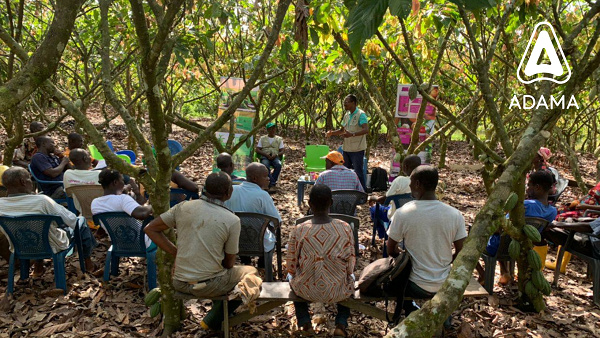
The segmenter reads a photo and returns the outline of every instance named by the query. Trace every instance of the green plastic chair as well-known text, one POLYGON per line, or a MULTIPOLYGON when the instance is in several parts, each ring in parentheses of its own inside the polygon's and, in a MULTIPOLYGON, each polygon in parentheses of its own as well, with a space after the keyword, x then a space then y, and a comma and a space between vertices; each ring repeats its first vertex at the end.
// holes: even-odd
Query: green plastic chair
POLYGON ((125 161, 126 163, 131 164, 131 158, 127 155, 122 154, 118 154, 117 157, 118 157, 125 161))
POLYGON ((104 159, 102 155, 99 151, 95 145, 88 145, 88 147, 90 154, 91 157, 97 160, 102 160, 104 159))
POLYGON ((321 172, 326 169, 325 160, 320 158, 327 155, 330 151, 328 145, 306 145, 306 157, 302 158, 305 164, 305 168, 306 172, 321 172))

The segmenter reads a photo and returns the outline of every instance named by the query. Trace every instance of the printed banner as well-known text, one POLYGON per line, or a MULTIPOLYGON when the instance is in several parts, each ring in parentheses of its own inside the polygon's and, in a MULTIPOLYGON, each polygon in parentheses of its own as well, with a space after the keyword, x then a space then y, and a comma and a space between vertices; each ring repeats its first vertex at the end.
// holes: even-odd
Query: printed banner
MULTIPOLYGON (((423 99, 421 95, 418 93, 414 100, 410 100, 409 91, 411 85, 407 84, 398 84, 396 109, 395 118, 408 118, 411 122, 415 122, 423 99)), ((425 110, 424 117, 427 120, 435 120, 436 114, 436 108, 428 102, 425 110)), ((430 96, 437 97, 439 90, 438 86, 434 85, 430 96)))

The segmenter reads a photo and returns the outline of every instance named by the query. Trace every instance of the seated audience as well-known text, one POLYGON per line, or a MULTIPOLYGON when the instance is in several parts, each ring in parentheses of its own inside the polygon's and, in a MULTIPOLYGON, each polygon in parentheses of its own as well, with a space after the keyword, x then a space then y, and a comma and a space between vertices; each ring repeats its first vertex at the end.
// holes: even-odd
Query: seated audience
MULTIPOLYGON (((226 173, 210 173, 205 182, 205 193, 197 200, 185 201, 178 204, 152 221, 145 229, 146 234, 163 250, 175 257, 175 266, 173 276, 173 286, 175 290, 202 298, 221 296, 232 290, 240 281, 248 276, 258 277, 258 271, 252 266, 234 266, 236 259, 240 234, 240 219, 223 205, 232 195, 231 179, 226 173), (162 232, 170 228, 177 229, 177 247, 162 232)), ((200 324, 203 329, 220 330, 223 319, 223 301, 214 301, 212 307, 200 324)), ((242 302, 238 300, 230 300, 227 305, 232 313, 242 302)))
MULTIPOLYGON (((77 149, 85 149, 84 146, 84 141, 83 136, 77 133, 70 133, 67 137, 68 143, 68 147, 63 153, 65 157, 69 157, 70 159, 70 154, 72 150, 77 149)), ((98 160, 95 159, 91 157, 90 156, 92 168, 98 164, 98 160)))
MULTIPOLYGON (((314 213, 314 217, 292 229, 288 243, 287 264, 290 281, 290 286, 296 295, 311 302, 330 303, 339 302, 353 295, 354 287, 353 271, 355 262, 354 242, 352 229, 348 223, 328 217, 332 201, 331 189, 325 185, 317 185, 310 191, 309 204, 314 213)), ((305 302, 294 302, 298 328, 305 332, 313 334, 309 309, 309 304, 305 302)), ((338 303, 337 308, 338 312, 335 320, 336 328, 334 332, 334 337, 347 337, 346 330, 351 309, 338 303)))
POLYGON ((558 219, 563 220, 570 217, 575 218, 583 216, 585 210, 600 210, 600 182, 590 190, 587 195, 581 198, 559 208, 559 212, 558 219))
MULTIPOLYGON (((23 140, 23 144, 18 148, 16 148, 13 157, 13 165, 22 166, 20 167, 27 168, 30 163, 33 156, 37 150, 35 138, 31 137, 23 140)), ((45 127, 41 122, 35 121, 29 125, 29 130, 31 134, 37 133, 43 131, 45 127)))
POLYGON ((257 145, 256 151, 261 157, 261 163, 268 169, 269 175, 269 191, 275 191, 275 187, 282 167, 281 160, 283 155, 284 145, 283 139, 279 136, 275 135, 277 131, 277 125, 271 122, 266 125, 267 132, 268 134, 260 138, 257 145), (274 168, 272 174, 270 168, 274 168))
MULTIPOLYGON (((94 215, 107 212, 124 212, 133 217, 139 220, 146 220, 152 213, 152 207, 149 205, 143 205, 146 201, 145 197, 141 194, 139 187, 132 178, 130 181, 131 189, 136 197, 135 201, 130 195, 122 193, 125 186, 123 175, 116 170, 105 168, 99 173, 99 182, 104 190, 104 196, 96 198, 92 201, 91 210, 94 215)), ((146 235, 146 247, 151 249, 152 243, 146 235)))
POLYGON ((245 179, 246 178, 235 176, 237 175, 233 175, 233 173, 235 169, 233 159, 231 155, 225 152, 220 154, 219 154, 216 159, 216 163, 218 168, 222 171, 228 174, 231 178, 234 184, 236 184, 235 180, 236 181, 244 181, 245 179))
POLYGON ((559 175, 557 170, 550 166, 548 162, 552 155, 551 151, 547 148, 541 147, 534 158, 532 164, 534 172, 542 170, 548 171, 552 176, 552 181, 553 181, 551 189, 548 195, 554 195, 557 193, 556 189, 556 185, 559 179, 559 175))
MULTIPOLYGON (((248 165, 246 169, 247 180, 241 184, 233 186, 233 191, 229 200, 225 202, 225 206, 234 212, 250 212, 262 214, 276 218, 281 222, 281 218, 272 198, 264 189, 268 189, 269 181, 268 171, 264 165, 255 162, 248 165)), ((275 235, 267 229, 264 236, 264 249, 266 253, 274 249, 276 240, 275 235)), ((242 257, 242 262, 247 264, 251 261, 246 257, 242 257)), ((261 255, 259 259, 259 267, 264 259, 261 255)), ((266 263, 271 264, 271 262, 266 263)))
MULTIPOLYGON (((57 252, 67 249, 73 237, 75 227, 79 227, 83 250, 82 254, 85 260, 85 266, 87 271, 94 271, 96 268, 90 257, 92 251, 97 245, 96 241, 91 233, 90 229, 86 226, 83 218, 79 218, 64 207, 58 204, 46 195, 34 194, 33 189, 33 185, 29 172, 23 168, 17 166, 6 170, 2 176, 2 181, 7 189, 8 195, 7 197, 0 198, 0 215, 5 216, 19 216, 35 214, 55 215, 60 217, 68 228, 59 228, 53 223, 50 228, 49 235, 49 241, 53 252, 57 252)), ((39 261, 34 264, 34 276, 40 276, 44 273, 43 262, 39 261)))
MULTIPOLYGON (((525 217, 533 217, 542 218, 550 222, 554 220, 557 214, 556 208, 548 203, 548 196, 552 186, 553 181, 552 174, 548 171, 542 169, 531 174, 527 183, 527 191, 526 189, 527 198, 524 202, 525 212, 525 217)), ((491 236, 486 247, 486 252, 492 256, 496 254, 500 243, 501 234, 502 229, 498 229, 496 233, 491 236)), ((501 273, 499 283, 506 286, 513 278, 508 266, 509 262, 499 262, 501 273)), ((484 273, 483 267, 479 263, 476 267, 479 274, 479 281, 483 283, 484 273)), ((542 261, 545 261, 545 254, 543 254, 542 261)), ((547 246, 544 251, 547 253, 547 246)), ((537 253, 542 253, 542 249, 537 253)))
MULTIPOLYGON (((31 162, 31 169, 36 177, 42 180, 63 182, 63 172, 71 168, 67 157, 62 157, 62 159, 55 155, 55 144, 52 138, 45 136, 41 136, 36 139, 37 152, 33 156, 31 162)), ((39 184, 43 194, 47 195, 54 199, 64 198, 65 194, 62 184, 39 184)))
POLYGON ((401 169, 405 176, 398 176, 392 183, 390 187, 384 196, 377 197, 372 195, 369 199, 371 217, 373 220, 375 211, 379 213, 379 219, 385 222, 389 222, 396 209, 395 204, 391 203, 387 206, 380 205, 380 209, 376 211, 374 206, 375 202, 384 203, 387 197, 398 195, 411 193, 410 188, 410 175, 414 169, 421 165, 421 160, 419 156, 415 155, 409 155, 403 160, 401 169))
MULTIPOLYGON (((410 175, 410 187, 414 200, 405 204, 395 212, 388 230, 388 237, 387 250, 391 256, 396 257, 399 253, 398 243, 403 242, 404 247, 410 254, 412 262, 412 269, 404 296, 419 299, 431 298, 439 289, 449 274, 453 260, 462 249, 464 241, 467 236, 464 218, 460 211, 438 200, 435 192, 438 181, 438 170, 432 167, 425 165, 417 167, 410 175), (452 245, 456 251, 452 254, 452 245)), ((405 301, 403 305, 406 316, 418 308, 413 301, 405 301)))
POLYGON ((365 192, 358 177, 354 171, 345 167, 344 164, 344 158, 338 151, 331 151, 326 156, 321 158, 326 160, 326 170, 322 172, 316 180, 315 185, 322 184, 327 185, 332 191, 337 190, 355 190, 365 192))

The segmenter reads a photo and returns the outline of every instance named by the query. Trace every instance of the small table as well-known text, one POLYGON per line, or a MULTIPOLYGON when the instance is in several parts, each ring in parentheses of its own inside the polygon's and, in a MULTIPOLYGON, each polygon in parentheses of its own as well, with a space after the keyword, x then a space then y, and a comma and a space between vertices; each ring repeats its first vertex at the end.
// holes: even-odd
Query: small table
POLYGON ((309 180, 305 180, 305 176, 302 176, 298 179, 297 184, 297 203, 298 207, 300 207, 302 203, 304 198, 304 194, 306 185, 314 185, 316 181, 309 180))

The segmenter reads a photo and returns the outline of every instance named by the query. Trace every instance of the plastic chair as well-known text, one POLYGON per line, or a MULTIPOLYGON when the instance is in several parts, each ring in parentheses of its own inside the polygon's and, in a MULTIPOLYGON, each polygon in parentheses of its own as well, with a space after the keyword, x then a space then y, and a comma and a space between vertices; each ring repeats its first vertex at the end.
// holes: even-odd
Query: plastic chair
MULTIPOLYGON (((360 220, 356 217, 351 216, 347 215, 330 213, 329 216, 332 218, 337 219, 343 221, 347 223, 351 226, 353 233, 354 243, 355 255, 358 256, 359 252, 358 233, 360 225, 360 220)), ((303 223, 313 218, 315 215, 310 215, 297 219, 295 222, 296 225, 303 223)))
POLYGON ((356 215, 356 209, 357 205, 366 203, 368 195, 366 193, 355 190, 333 190, 332 195, 333 203, 330 209, 330 213, 342 214, 352 216, 356 215))
POLYGON ((263 256, 265 260, 265 282, 273 282, 273 271, 272 267, 273 255, 273 250, 266 252, 264 250, 264 235, 268 227, 276 235, 277 239, 276 247, 278 271, 279 278, 283 279, 282 265, 280 231, 279 221, 275 218, 263 214, 242 212, 234 213, 240 218, 241 226, 238 256, 263 256))
POLYGON ((91 204, 94 199, 103 196, 104 192, 102 186, 98 185, 77 185, 66 188, 66 192, 68 197, 69 204, 69 208, 73 213, 78 214, 86 218, 86 220, 91 221, 93 220, 93 215, 91 211, 91 204), (78 200, 79 208, 77 208, 74 202, 74 199, 78 200))
POLYGON ((130 157, 127 155, 123 154, 119 154, 116 156, 120 158, 124 161, 129 164, 132 164, 131 161, 130 157))
POLYGON ((49 215, 26 215, 17 217, 0 216, 0 225, 11 241, 14 251, 10 256, 9 263, 7 294, 12 294, 14 285, 14 275, 15 259, 20 259, 20 266, 21 280, 26 280, 29 276, 29 260, 49 259, 50 257, 53 261, 54 271, 54 277, 56 288, 63 289, 66 295, 67 290, 65 267, 65 258, 76 244, 79 255, 80 266, 83 272, 85 272, 85 267, 80 240, 78 227, 75 228, 74 237, 68 248, 57 253, 53 253, 48 237, 51 224, 55 222, 57 227, 65 226, 61 218, 57 216, 49 215))
POLYGON ((114 152, 114 148, 112 142, 109 140, 107 140, 106 143, 109 148, 112 152, 114 152))
MULTIPOLYGON (((486 252, 481 253, 485 264, 485 271, 484 273, 485 277, 484 288, 490 295, 493 294, 493 289, 495 274, 496 261, 504 262, 508 261, 510 266, 509 273, 513 275, 515 267, 515 260, 510 257, 508 252, 508 248, 512 240, 509 235, 501 235, 499 247, 495 256, 490 255, 486 252)), ((547 220, 533 217, 525 217, 525 224, 530 224, 537 228, 541 233, 549 223, 547 220)), ((534 245, 540 245, 543 243, 534 243, 534 245)))
MULTIPOLYGON (((373 219, 373 223, 372 246, 375 246, 376 237, 377 229, 382 229, 384 230, 382 239, 384 239, 382 251, 384 258, 388 256, 387 253, 386 240, 387 242, 387 235, 385 232, 389 226, 389 222, 385 222, 379 218, 379 210, 380 204, 376 203, 374 216, 373 219)), ((412 195, 409 193, 405 194, 399 194, 386 197, 383 206, 387 206, 391 203, 394 203, 396 210, 400 208, 405 204, 413 200, 412 195)))
POLYGON ((172 156, 182 151, 183 149, 182 145, 177 141, 175 140, 170 139, 168 140, 167 141, 169 150, 170 150, 172 156))
POLYGON ((324 159, 321 159, 321 157, 326 156, 329 152, 329 147, 326 145, 307 145, 305 149, 306 149, 306 157, 302 157, 305 164, 305 172, 323 172, 326 168, 324 159))
POLYGON ((130 160, 129 163, 133 164, 134 163, 135 163, 137 157, 136 156, 135 152, 131 150, 121 150, 116 152, 117 155, 124 155, 128 156, 130 160))
POLYGON ((111 245, 107 252, 104 271, 104 281, 108 281, 111 274, 115 276, 119 275, 119 257, 142 257, 146 258, 147 268, 148 288, 151 290, 157 286, 157 269, 155 261, 156 257, 156 248, 147 252, 145 244, 145 238, 144 227, 152 218, 142 221, 134 218, 123 212, 108 212, 94 215, 93 220, 98 225, 103 224, 110 237, 111 241, 111 245))
MULTIPOLYGON (((569 231, 569 236, 566 242, 562 247, 558 255, 556 268, 554 273, 553 286, 557 286, 560 273, 560 268, 563 258, 565 252, 569 252, 572 254, 577 256, 588 264, 588 276, 592 275, 593 285, 593 302, 600 307, 600 259, 577 250, 574 244, 575 240, 574 238, 576 234, 583 236, 594 237, 600 240, 600 236, 589 233, 584 233, 572 231, 569 231)), ((600 211, 586 210, 583 217, 586 217, 591 214, 600 214, 600 211)))
POLYGON ((199 199, 199 194, 194 192, 179 188, 171 188, 170 191, 170 207, 172 207, 183 201, 188 200, 195 199, 199 199))
POLYGON ((90 144, 89 146, 88 144, 88 149, 91 157, 97 160, 102 160, 104 159, 102 155, 95 145, 90 144))
MULTIPOLYGON (((39 179, 34 173, 31 167, 31 163, 28 166, 29 171, 36 182, 38 186, 39 189, 43 189, 41 185, 45 184, 48 185, 59 185, 63 187, 64 187, 63 181, 48 181, 39 179)), ((68 200, 66 194, 65 194, 64 198, 58 199, 54 199, 55 202, 59 204, 63 204, 67 205, 68 204, 68 200)))

